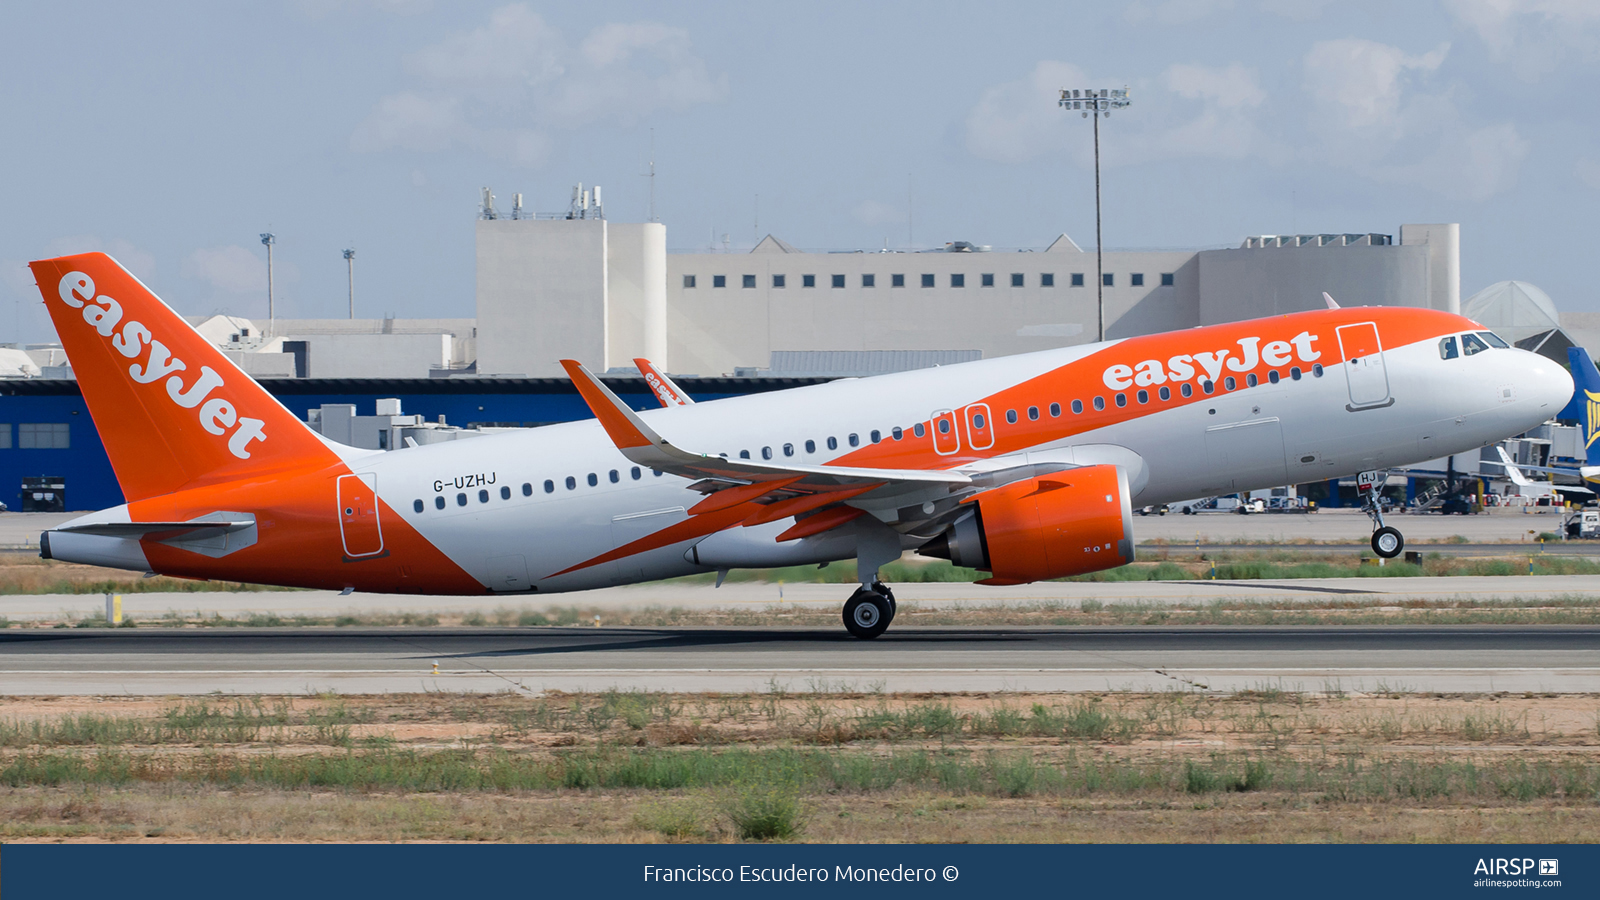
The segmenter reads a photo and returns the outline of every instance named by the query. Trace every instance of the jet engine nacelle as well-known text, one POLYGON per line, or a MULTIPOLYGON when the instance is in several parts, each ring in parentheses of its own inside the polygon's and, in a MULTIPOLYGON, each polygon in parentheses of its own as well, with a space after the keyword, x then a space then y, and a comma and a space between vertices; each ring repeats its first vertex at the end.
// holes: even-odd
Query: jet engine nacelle
POLYGON ((1025 583, 1092 572, 1128 564, 1134 560, 1130 493, 1125 471, 1121 466, 1101 465, 1070 469, 1017 482, 978 494, 964 502, 974 508, 955 522, 949 530, 918 550, 920 554, 949 559, 957 565, 990 571, 993 576, 977 583, 1002 585, 1025 583))

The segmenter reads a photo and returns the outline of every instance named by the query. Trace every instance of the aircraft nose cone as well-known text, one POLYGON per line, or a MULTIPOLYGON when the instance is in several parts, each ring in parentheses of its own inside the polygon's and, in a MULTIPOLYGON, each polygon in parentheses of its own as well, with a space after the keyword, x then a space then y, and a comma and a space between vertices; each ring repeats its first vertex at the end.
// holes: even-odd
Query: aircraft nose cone
POLYGON ((1574 380, 1567 370, 1549 359, 1532 353, 1527 354, 1533 358, 1532 365, 1527 367, 1525 379, 1527 396, 1533 405, 1542 410, 1547 418, 1556 415, 1571 399, 1575 391, 1574 380))

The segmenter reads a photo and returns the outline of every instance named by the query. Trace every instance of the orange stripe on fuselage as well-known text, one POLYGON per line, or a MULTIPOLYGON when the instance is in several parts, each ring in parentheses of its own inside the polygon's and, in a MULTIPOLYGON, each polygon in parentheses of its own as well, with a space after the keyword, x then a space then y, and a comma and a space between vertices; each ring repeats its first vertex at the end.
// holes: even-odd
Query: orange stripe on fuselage
POLYGON ((372 557, 352 559, 345 557, 338 516, 337 478, 352 472, 343 464, 331 467, 274 473, 257 477, 247 477, 222 485, 177 492, 131 503, 128 508, 133 521, 184 521, 218 511, 254 512, 257 523, 257 543, 216 558, 174 547, 149 537, 140 543, 155 572, 186 577, 338 590, 351 586, 364 592, 463 594, 486 593, 486 588, 414 529, 400 514, 378 499, 384 552, 372 557))
POLYGON ((1360 322, 1376 322, 1384 350, 1482 327, 1463 317, 1434 310, 1390 307, 1364 307, 1306 312, 1127 339, 1107 346, 1077 360, 987 396, 944 401, 945 408, 955 407, 961 449, 951 455, 935 453, 932 417, 922 421, 926 436, 915 438, 912 424, 905 427, 903 440, 884 439, 830 461, 827 465, 913 469, 946 469, 974 461, 1012 454, 1170 409, 1248 389, 1246 378, 1253 373, 1262 387, 1270 384, 1268 373, 1275 370, 1284 381, 1290 380, 1290 368, 1298 366, 1308 377, 1314 363, 1333 370, 1343 362, 1336 328, 1360 322), (977 451, 969 447, 967 406, 987 403, 992 446, 977 451), (1213 394, 1205 394, 1201 384, 1210 377, 1198 354, 1215 364, 1217 351, 1224 351, 1213 394), (1261 351, 1280 342, 1288 347, 1288 358, 1276 366, 1263 360, 1261 351), (1107 373, 1115 366, 1126 366, 1128 386, 1118 391, 1106 386, 1107 373), (1242 340, 1253 346, 1254 365, 1230 369, 1228 362, 1248 362, 1249 351, 1242 340), (1154 382, 1154 367, 1145 364, 1140 384, 1141 364, 1159 363, 1162 381, 1154 382), (1192 397, 1184 398, 1179 391, 1183 383, 1192 385, 1192 397), (1049 416, 1050 403, 1060 404, 1060 417, 1049 416), (1083 402, 1082 414, 1070 411, 1074 399, 1083 402), (1026 417, 1029 406, 1040 410, 1037 421, 1026 417), (1193 370, 1187 378, 1177 378, 1184 363, 1193 370), (1225 378, 1236 378, 1235 391, 1225 390, 1225 378), (1138 403, 1137 391, 1148 390, 1148 403, 1138 403), (1115 395, 1125 394, 1127 406, 1117 407, 1115 395), (1105 410, 1094 409, 1094 398, 1104 398, 1105 410), (1170 399, 1160 400, 1159 389, 1169 387, 1170 399), (1016 411, 1017 422, 1006 421, 1007 410, 1016 411), (1294 342, 1303 332, 1310 340, 1294 342))

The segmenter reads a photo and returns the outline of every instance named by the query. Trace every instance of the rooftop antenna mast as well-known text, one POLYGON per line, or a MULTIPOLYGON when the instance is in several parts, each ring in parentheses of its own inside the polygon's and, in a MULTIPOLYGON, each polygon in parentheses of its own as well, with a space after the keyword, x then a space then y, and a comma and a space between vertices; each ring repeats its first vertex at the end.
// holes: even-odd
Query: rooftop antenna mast
POLYGON ((343 256, 347 262, 348 276, 349 302, 349 317, 352 321, 355 317, 354 312, 353 271, 353 264, 356 253, 354 249, 344 249, 343 256))
POLYGON ((275 243, 275 235, 271 233, 261 233, 260 238, 261 242, 267 249, 267 276, 268 300, 269 336, 273 331, 273 324, 275 317, 273 282, 273 258, 272 249, 275 243))

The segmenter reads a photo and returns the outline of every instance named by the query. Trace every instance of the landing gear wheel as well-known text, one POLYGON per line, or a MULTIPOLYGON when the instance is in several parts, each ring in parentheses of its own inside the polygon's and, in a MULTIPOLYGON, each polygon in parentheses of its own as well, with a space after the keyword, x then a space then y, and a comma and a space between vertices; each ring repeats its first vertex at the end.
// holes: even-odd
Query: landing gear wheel
POLYGON ((895 618, 897 611, 897 602, 891 589, 886 585, 880 582, 875 582, 871 590, 887 600, 889 610, 887 618, 887 624, 892 624, 895 618))
POLYGON ((863 639, 872 639, 882 634, 888 626, 893 614, 893 605, 889 599, 867 589, 860 589, 844 604, 843 615, 844 626, 852 636, 863 639))
POLYGON ((1385 525, 1374 532, 1371 539, 1371 545, 1375 553, 1379 556, 1386 559, 1394 558, 1400 555, 1404 547, 1404 540, 1402 534, 1396 529, 1385 525))

